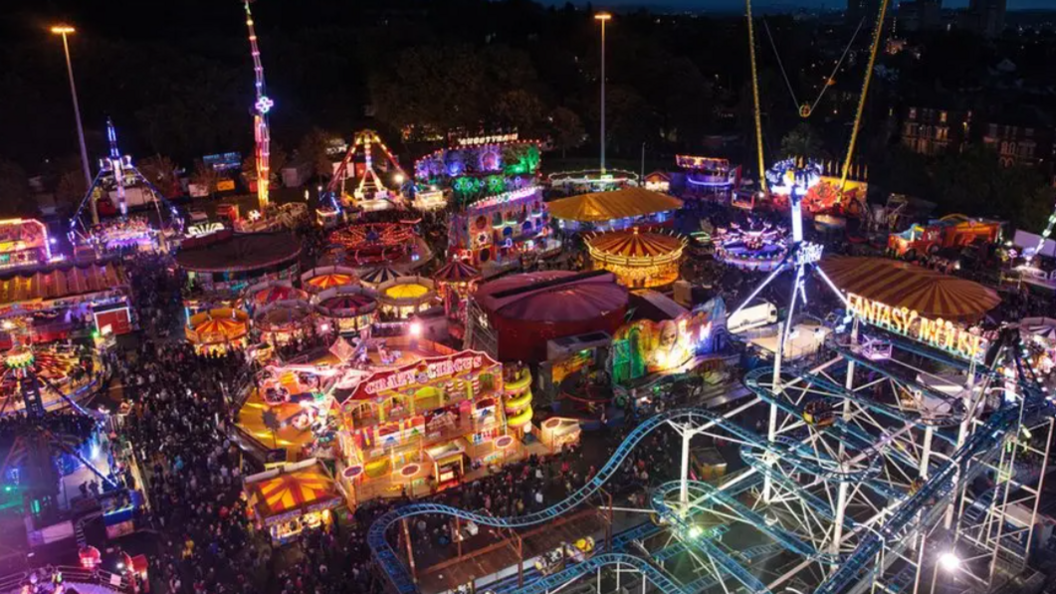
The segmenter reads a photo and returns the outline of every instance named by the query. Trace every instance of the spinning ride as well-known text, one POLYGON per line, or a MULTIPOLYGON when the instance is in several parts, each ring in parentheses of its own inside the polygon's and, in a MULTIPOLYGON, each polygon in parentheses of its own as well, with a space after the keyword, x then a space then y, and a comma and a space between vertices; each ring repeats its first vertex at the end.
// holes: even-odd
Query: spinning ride
POLYGON ((370 329, 375 320, 378 303, 376 292, 368 288, 357 286, 341 286, 322 291, 314 297, 317 312, 324 318, 329 319, 340 334, 357 333, 370 329))
POLYGON ((312 294, 316 294, 322 291, 339 287, 358 284, 359 280, 353 269, 339 266, 324 266, 311 269, 301 275, 301 284, 306 291, 312 294))
POLYGON ((747 225, 743 226, 732 222, 729 228, 718 228, 714 239, 716 259, 734 267, 745 270, 771 271, 783 261, 788 251, 786 236, 787 231, 779 226, 769 222, 749 217, 747 225))
POLYGON ((337 253, 337 259, 353 267, 362 267, 408 260, 419 261, 422 246, 414 228, 419 220, 395 222, 358 222, 331 233, 329 241, 332 249, 337 253))

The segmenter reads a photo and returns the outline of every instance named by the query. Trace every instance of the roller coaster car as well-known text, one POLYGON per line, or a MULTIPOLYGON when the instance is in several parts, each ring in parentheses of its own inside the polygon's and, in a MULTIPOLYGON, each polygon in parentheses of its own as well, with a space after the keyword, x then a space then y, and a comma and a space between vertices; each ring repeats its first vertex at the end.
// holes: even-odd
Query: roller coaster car
POLYGON ((909 487, 908 491, 908 495, 912 496, 914 494, 919 491, 925 482, 923 478, 918 477, 912 481, 909 487))
POLYGON ((564 556, 569 559, 577 563, 581 563, 589 559, 594 555, 595 549, 595 542, 593 538, 588 536, 584 538, 579 539, 573 543, 566 543, 564 546, 564 556))
POLYGON ((540 555, 535 564, 535 568, 544 576, 558 572, 564 569, 566 560, 564 546, 558 548, 540 555))
POLYGON ((821 400, 806 403, 803 414, 803 420, 809 425, 818 428, 823 428, 832 425, 835 421, 835 414, 831 407, 825 402, 821 400))

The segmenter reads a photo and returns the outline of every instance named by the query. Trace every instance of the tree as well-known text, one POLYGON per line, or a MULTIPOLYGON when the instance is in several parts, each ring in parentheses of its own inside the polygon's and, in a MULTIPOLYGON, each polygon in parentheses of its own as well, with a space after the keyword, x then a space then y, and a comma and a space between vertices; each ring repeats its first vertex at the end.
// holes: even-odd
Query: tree
POLYGON ((76 207, 85 196, 88 189, 86 185, 83 173, 80 167, 64 170, 60 175, 55 191, 57 204, 65 204, 76 207))
POLYGON ((35 204, 31 197, 28 178, 24 170, 18 165, 10 161, 0 159, 0 214, 7 216, 17 216, 21 214, 26 214, 32 211, 35 204))
POLYGON ((565 107, 559 107, 554 110, 549 118, 551 132, 550 133, 554 148, 561 150, 562 158, 565 158, 567 150, 577 148, 585 142, 585 131, 581 120, 575 112, 565 107))
POLYGON ((781 158, 803 158, 824 160, 828 158, 828 154, 824 151, 822 139, 810 124, 803 121, 781 139, 781 158))
POLYGON ((137 167, 146 179, 166 196, 173 196, 180 194, 179 180, 176 171, 176 164, 166 156, 156 154, 138 161, 137 167))
POLYGON ((495 114, 498 120, 507 126, 516 128, 523 137, 534 137, 539 131, 540 125, 544 119, 544 107, 541 100, 535 95, 523 89, 516 89, 502 94, 498 98, 495 105, 495 114))
POLYGON ((333 175, 333 165, 328 152, 329 144, 332 135, 317 127, 313 127, 301 140, 296 153, 299 160, 309 163, 312 168, 313 174, 323 177, 329 177, 333 175))
POLYGON ((206 193, 211 197, 215 194, 219 180, 219 173, 212 167, 206 164, 201 160, 195 160, 195 168, 190 179, 190 183, 205 189, 206 193))

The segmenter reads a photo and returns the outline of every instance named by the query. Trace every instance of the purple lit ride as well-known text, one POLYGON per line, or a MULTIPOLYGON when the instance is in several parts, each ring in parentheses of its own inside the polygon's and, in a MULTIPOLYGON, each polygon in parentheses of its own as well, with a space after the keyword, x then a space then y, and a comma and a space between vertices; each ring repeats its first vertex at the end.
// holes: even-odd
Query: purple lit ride
POLYGON ((776 268, 783 260, 788 251, 788 247, 785 229, 770 222, 761 222, 754 218, 749 218, 747 225, 743 226, 733 223, 727 228, 718 228, 715 241, 716 249, 716 258, 727 264, 743 270, 770 271, 776 268))

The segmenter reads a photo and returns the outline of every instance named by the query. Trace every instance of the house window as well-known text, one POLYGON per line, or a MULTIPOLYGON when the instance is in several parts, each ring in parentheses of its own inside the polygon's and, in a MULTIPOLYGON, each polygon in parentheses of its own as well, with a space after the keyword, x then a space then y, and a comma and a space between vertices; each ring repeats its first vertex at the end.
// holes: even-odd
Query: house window
POLYGON ((910 107, 909 110, 908 118, 914 121, 917 117, 917 109, 914 107, 910 107))
POLYGON ((944 110, 940 112, 940 123, 946 123, 947 121, 947 112, 944 110))

